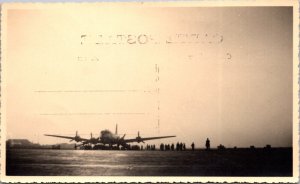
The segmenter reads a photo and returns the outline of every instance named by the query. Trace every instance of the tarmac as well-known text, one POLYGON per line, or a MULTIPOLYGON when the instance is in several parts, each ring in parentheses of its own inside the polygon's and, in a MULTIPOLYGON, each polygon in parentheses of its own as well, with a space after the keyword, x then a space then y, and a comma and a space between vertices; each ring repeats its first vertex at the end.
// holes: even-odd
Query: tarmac
POLYGON ((273 148, 268 150, 264 149, 236 149, 216 150, 204 151, 206 150, 168 151, 151 151, 105 150, 65 150, 19 149, 8 149, 7 152, 6 174, 17 176, 292 176, 292 148, 273 148))

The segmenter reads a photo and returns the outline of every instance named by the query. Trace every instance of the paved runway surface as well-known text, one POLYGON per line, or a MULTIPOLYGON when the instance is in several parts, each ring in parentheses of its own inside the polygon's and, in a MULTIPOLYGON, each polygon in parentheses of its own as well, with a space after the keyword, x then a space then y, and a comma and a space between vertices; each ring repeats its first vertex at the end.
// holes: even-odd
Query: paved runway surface
POLYGON ((15 149, 13 150, 7 150, 7 160, 6 171, 7 175, 11 175, 24 176, 28 175, 45 176, 54 175, 67 176, 127 176, 292 176, 292 149, 252 150, 248 149, 226 150, 216 150, 206 151, 202 150, 192 151, 124 151, 92 150, 45 150, 15 149))

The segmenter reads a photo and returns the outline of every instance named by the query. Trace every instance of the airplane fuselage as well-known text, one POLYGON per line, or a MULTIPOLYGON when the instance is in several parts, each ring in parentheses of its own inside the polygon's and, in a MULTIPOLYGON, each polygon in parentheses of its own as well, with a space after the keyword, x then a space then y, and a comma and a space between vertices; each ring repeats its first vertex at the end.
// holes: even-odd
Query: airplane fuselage
POLYGON ((121 143, 120 139, 121 140, 119 136, 115 134, 114 134, 108 130, 105 130, 101 131, 100 139, 101 143, 105 145, 106 144, 112 145, 115 144, 119 144, 121 143))

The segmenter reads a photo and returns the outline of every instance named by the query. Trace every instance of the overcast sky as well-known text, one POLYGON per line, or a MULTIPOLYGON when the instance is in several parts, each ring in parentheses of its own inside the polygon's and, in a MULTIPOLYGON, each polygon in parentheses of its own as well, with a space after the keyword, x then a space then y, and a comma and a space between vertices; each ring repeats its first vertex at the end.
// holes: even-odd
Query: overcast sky
POLYGON ((126 133, 126 138, 133 138, 140 130, 141 136, 176 135, 176 138, 154 141, 148 143, 160 143, 185 142, 188 146, 194 141, 197 146, 204 147, 206 137, 210 138, 212 147, 222 144, 228 147, 264 146, 268 144, 275 146, 292 146, 292 8, 285 7, 261 8, 229 8, 128 7, 103 6, 99 5, 73 6, 67 9, 59 8, 23 10, 14 9, 8 11, 7 34, 7 60, 5 61, 7 102, 6 109, 7 138, 24 138, 43 144, 56 143, 69 141, 42 135, 47 134, 74 135, 77 129, 82 137, 89 137, 90 131, 97 137, 102 129, 114 130, 118 122, 120 135, 126 133), (135 40, 140 35, 147 35, 147 42, 145 36, 140 37, 140 43, 129 44, 124 36, 120 43, 106 37, 131 34, 135 40), (178 34, 186 34, 189 36, 177 38, 178 34), (191 34, 198 34, 198 38, 192 37, 191 34), (97 35, 102 35, 101 41, 97 35))

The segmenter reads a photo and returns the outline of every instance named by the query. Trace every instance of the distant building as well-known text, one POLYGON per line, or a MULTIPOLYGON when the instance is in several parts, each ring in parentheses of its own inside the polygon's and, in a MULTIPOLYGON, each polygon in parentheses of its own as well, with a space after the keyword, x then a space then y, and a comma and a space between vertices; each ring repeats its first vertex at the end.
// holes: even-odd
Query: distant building
POLYGON ((271 144, 270 146, 269 144, 265 146, 264 149, 267 150, 271 150, 271 144))
POLYGON ((251 144, 250 149, 254 150, 256 148, 254 147, 256 146, 252 145, 251 144))
POLYGON ((7 149, 74 149, 75 145, 74 143, 72 144, 65 143, 52 145, 42 145, 33 143, 26 139, 9 139, 6 141, 6 145, 7 149))
POLYGON ((31 145, 32 144, 29 140, 25 139, 10 139, 6 141, 7 145, 13 146, 18 145, 31 145))
POLYGON ((26 148, 30 149, 35 148, 39 148, 40 146, 39 144, 35 144, 26 139, 10 139, 6 141, 6 147, 9 148, 26 148))
POLYGON ((218 150, 222 150, 226 149, 224 145, 220 144, 217 148, 218 150))

